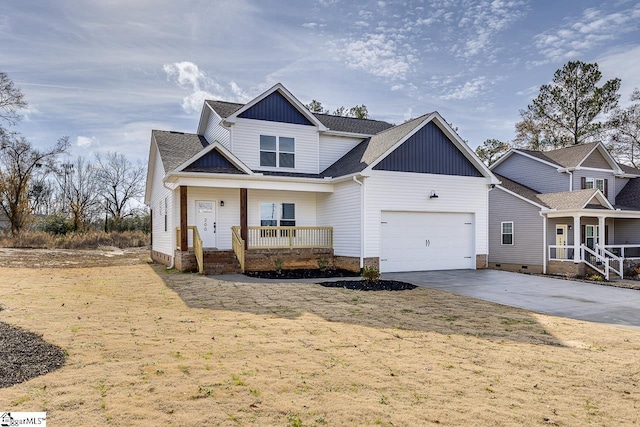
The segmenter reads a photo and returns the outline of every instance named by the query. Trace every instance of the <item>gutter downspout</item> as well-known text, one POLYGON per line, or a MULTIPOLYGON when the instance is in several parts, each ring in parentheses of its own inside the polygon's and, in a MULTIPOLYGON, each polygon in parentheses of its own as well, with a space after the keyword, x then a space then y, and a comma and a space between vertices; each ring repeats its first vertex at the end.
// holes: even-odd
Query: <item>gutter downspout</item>
MULTIPOLYGON (((171 261, 170 265, 165 269, 169 270, 175 268, 175 250, 174 248, 173 255, 171 255, 171 261)), ((175 235, 176 234, 172 232, 170 233, 171 237, 171 246, 175 248, 176 244, 177 243, 173 241, 175 235)), ((166 182, 163 181, 163 187, 167 189, 172 193, 173 193, 173 189, 168 187, 167 186, 166 182)), ((172 198, 172 215, 173 213, 173 196, 172 198)))
POLYGON ((573 172, 568 172, 570 177, 569 190, 569 191, 573 191, 573 172))
POLYGON ((543 274, 547 274, 547 252, 548 254, 547 247, 547 217, 541 210, 540 215, 542 216, 543 220, 543 274))
POLYGON ((355 174, 352 178, 354 182, 355 182, 360 186, 361 200, 360 204, 361 206, 361 228, 360 235, 361 233, 360 250, 360 271, 362 272, 364 265, 364 259, 365 237, 365 193, 364 180, 359 182, 355 174))

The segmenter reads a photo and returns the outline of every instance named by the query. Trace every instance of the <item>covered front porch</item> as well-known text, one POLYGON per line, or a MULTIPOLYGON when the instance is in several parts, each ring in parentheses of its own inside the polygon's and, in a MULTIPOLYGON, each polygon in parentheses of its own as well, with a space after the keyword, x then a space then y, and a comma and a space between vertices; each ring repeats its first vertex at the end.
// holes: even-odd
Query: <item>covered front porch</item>
POLYGON ((596 273, 608 279, 623 277, 625 267, 640 261, 640 212, 613 209, 593 208, 571 212, 553 211, 543 212, 544 244, 545 249, 543 270, 545 274, 581 274, 596 273))

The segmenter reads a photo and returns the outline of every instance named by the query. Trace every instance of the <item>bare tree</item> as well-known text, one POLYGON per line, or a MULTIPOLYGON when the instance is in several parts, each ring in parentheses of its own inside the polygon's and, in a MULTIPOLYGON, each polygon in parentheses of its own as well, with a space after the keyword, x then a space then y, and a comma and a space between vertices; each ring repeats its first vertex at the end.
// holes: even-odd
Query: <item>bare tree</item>
POLYGON ((612 112, 610 120, 608 124, 612 130, 611 138, 614 145, 614 149, 619 159, 636 167, 640 166, 640 89, 635 88, 630 98, 634 103, 625 108, 617 108, 612 112))
POLYGON ((61 138, 52 148, 42 151, 37 149, 25 138, 18 134, 5 132, 0 137, 0 208, 7 217, 11 224, 11 232, 14 237, 27 225, 31 212, 31 207, 29 201, 30 190, 35 176, 42 175, 54 170, 56 156, 66 151, 69 145, 68 137, 61 138))
MULTIPOLYGON (((10 124, 14 124, 20 120, 19 110, 25 108, 27 105, 23 94, 19 88, 15 86, 13 82, 6 73, 0 71, 0 118, 5 120, 10 124)), ((2 132, 2 128, 0 126, 0 132, 2 132)))
POLYGON ((146 173, 145 165, 138 161, 135 165, 129 161, 124 155, 113 152, 108 152, 104 158, 100 156, 96 156, 98 171, 102 187, 102 194, 104 198, 105 208, 112 218, 115 226, 118 227, 122 219, 126 217, 134 214, 131 203, 134 199, 142 197, 144 193, 144 189, 146 173))
POLYGON ((58 175, 58 182, 61 188, 65 206, 67 206, 72 222, 73 231, 83 230, 87 224, 91 222, 96 216, 101 207, 102 198, 100 192, 100 179, 97 167, 82 157, 77 157, 73 163, 65 163, 70 166, 59 170, 58 175))

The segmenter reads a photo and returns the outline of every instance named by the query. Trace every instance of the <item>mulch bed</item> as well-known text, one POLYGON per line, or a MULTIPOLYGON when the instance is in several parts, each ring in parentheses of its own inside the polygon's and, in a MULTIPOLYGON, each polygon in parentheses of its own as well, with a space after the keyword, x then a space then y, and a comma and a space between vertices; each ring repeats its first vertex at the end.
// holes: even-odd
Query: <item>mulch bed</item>
POLYGON ((340 269, 327 269, 323 270, 315 269, 290 269, 286 270, 284 269, 279 272, 275 271, 250 271, 243 273, 247 276, 265 279, 312 279, 321 278, 344 277, 357 277, 361 275, 359 273, 340 269))
POLYGON ((367 291, 399 291, 415 289, 417 286, 405 282, 390 280, 378 280, 377 282, 373 282, 364 280, 342 280, 344 281, 326 282, 322 282, 317 284, 327 287, 336 287, 354 290, 367 291))
POLYGON ((37 334, 0 322, 0 388, 8 387, 26 381, 30 379, 53 371, 64 365, 66 356, 62 349, 45 341, 37 334))

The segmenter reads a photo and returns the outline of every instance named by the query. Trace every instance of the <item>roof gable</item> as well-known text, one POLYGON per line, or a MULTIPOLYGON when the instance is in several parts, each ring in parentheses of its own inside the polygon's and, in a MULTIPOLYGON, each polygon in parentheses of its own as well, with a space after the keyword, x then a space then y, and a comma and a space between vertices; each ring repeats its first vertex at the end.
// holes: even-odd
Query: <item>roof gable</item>
POLYGON ((383 170, 407 172, 469 176, 479 177, 484 176, 432 120, 423 126, 379 162, 373 169, 378 170, 383 170))
POLYGON ((591 168, 611 170, 613 167, 609 162, 602 154, 599 149, 594 149, 580 164, 581 167, 587 167, 591 168))
POLYGON ((229 173, 242 174, 246 173, 232 163, 220 150, 217 146, 209 151, 209 152, 198 158, 190 164, 182 169, 184 172, 198 172, 221 173, 229 173))
POLYGON ((314 124, 286 99, 279 91, 275 91, 249 108, 237 116, 239 117, 249 119, 288 123, 302 125, 313 126, 314 124))
POLYGON ((553 209, 560 210, 578 210, 587 208, 588 205, 594 205, 601 206, 607 209, 614 209, 599 189, 585 189, 581 190, 553 193, 538 194, 537 197, 541 200, 548 206, 553 209))

